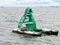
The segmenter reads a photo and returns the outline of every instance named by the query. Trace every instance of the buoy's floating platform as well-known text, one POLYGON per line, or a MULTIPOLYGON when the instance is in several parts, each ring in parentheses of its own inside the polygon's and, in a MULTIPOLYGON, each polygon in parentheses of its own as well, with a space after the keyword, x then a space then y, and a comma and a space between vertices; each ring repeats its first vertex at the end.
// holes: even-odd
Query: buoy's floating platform
POLYGON ((41 36, 42 34, 42 32, 30 31, 23 31, 16 29, 15 28, 12 32, 16 33, 25 34, 37 36, 41 36))
POLYGON ((21 34, 25 34, 37 36, 46 35, 58 35, 58 31, 54 30, 51 31, 51 30, 44 29, 39 31, 33 31, 27 30, 29 31, 22 31, 18 29, 14 29, 13 31, 12 29, 12 32, 21 34))
POLYGON ((42 32, 45 34, 50 35, 58 35, 58 30, 47 29, 43 28, 42 28, 42 32))

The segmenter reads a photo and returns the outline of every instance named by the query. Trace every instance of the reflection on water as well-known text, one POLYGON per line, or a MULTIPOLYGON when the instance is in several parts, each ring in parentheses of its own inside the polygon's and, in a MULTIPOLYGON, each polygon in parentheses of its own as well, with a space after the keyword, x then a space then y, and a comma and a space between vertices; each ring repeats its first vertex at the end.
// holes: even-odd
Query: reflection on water
MULTIPOLYGON (((12 33, 12 29, 17 28, 18 20, 19 22, 20 18, 23 14, 25 8, 0 8, 0 45, 59 45, 60 43, 60 36, 59 35, 57 36, 52 36, 54 35, 50 36, 43 36, 39 37, 28 35, 23 34, 25 35, 21 34, 12 33)), ((58 30, 60 29, 60 15, 59 11, 60 13, 60 8, 52 8, 54 9, 50 8, 52 9, 48 8, 33 8, 33 10, 35 10, 33 14, 35 19, 37 22, 36 22, 38 27, 49 28, 55 29, 58 30)), ((60 34, 60 33, 59 32, 59 34, 60 34)))

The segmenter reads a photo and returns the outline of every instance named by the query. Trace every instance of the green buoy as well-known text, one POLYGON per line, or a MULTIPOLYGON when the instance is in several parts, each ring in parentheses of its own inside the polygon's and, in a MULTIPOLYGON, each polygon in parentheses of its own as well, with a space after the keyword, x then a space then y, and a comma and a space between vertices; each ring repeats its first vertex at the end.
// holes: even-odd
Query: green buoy
POLYGON ((25 11, 23 16, 21 18, 18 24, 18 29, 14 29, 13 32, 16 32, 26 34, 39 35, 45 34, 44 35, 46 34, 49 35, 58 35, 58 31, 54 30, 41 28, 37 29, 35 20, 32 14, 33 12, 31 8, 29 6, 25 11), (22 29, 22 24, 25 24, 26 27, 23 27, 22 29))

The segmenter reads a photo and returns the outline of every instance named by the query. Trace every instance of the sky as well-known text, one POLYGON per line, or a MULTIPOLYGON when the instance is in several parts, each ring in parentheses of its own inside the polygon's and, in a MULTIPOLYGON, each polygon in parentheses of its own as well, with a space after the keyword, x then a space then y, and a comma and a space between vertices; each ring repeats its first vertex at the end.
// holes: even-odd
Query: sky
POLYGON ((60 6, 60 0, 0 0, 0 6, 5 7, 24 7, 29 6, 30 7, 43 6, 60 6))

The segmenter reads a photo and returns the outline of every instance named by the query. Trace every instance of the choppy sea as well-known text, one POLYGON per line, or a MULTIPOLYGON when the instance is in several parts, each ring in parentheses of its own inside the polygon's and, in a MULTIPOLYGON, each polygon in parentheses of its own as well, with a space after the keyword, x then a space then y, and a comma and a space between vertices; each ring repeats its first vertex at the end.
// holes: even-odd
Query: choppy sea
POLYGON ((11 31, 15 28, 17 28, 18 23, 22 15, 23 15, 26 8, 24 7, 0 7, 0 45, 60 45, 60 8, 53 8, 49 7, 51 8, 47 7, 49 8, 39 7, 34 7, 32 8, 33 12, 33 15, 37 24, 37 27, 44 28, 48 28, 54 30, 58 30, 59 31, 58 36, 50 35, 52 36, 46 36, 36 37, 28 35, 23 35, 15 33, 14 33, 11 31))

